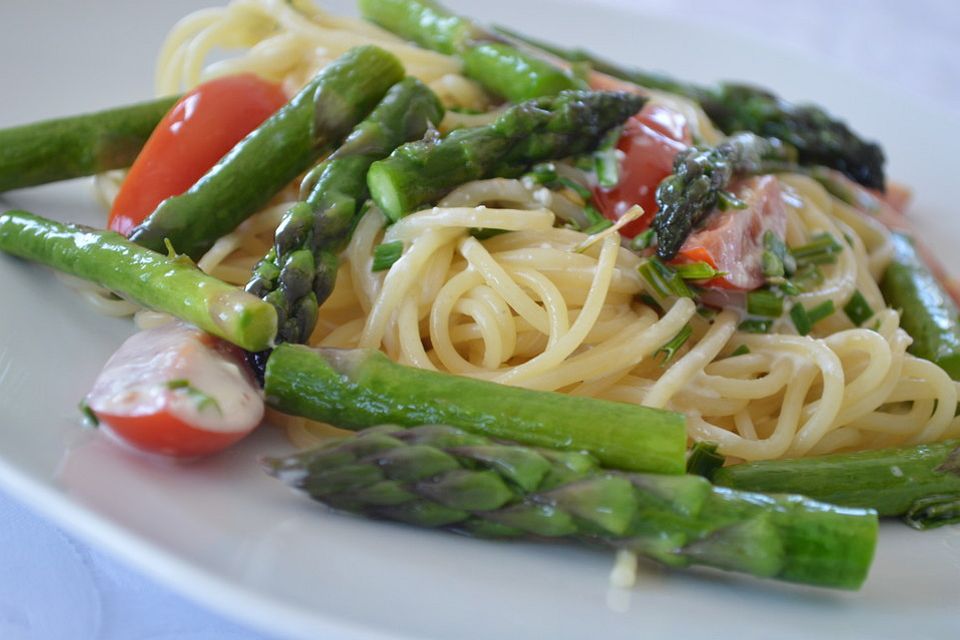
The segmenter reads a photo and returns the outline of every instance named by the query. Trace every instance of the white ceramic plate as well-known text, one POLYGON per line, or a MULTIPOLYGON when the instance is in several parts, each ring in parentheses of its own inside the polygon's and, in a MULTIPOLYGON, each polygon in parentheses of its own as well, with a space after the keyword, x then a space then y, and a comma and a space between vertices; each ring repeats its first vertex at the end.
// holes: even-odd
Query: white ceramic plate
MULTIPOLYGON (((859 593, 833 593, 713 573, 650 572, 630 591, 610 592, 607 581, 612 558, 604 553, 561 546, 491 543, 333 515, 296 496, 259 471, 256 456, 290 449, 270 428, 220 458, 193 465, 158 464, 126 453, 78 426, 76 404, 109 354, 132 329, 128 322, 99 317, 45 270, 0 257, 0 484, 63 526, 210 607, 272 633, 309 638, 566 638, 707 637, 720 638, 955 637, 960 625, 960 527, 919 534, 893 523, 884 527, 871 578, 859 593)), ((733 76, 773 86, 789 97, 809 97, 846 116, 863 132, 881 139, 889 153, 891 174, 917 187, 917 214, 931 241, 955 272, 960 272, 954 241, 960 234, 950 170, 960 143, 960 120, 759 45, 655 19, 581 5, 503 0, 449 4, 479 17, 522 26, 534 35, 592 46, 611 57, 640 62, 700 81, 733 76)), ((91 2, 5 3, 1 11, 0 76, 6 89, 0 107, 0 126, 120 104, 150 95, 154 55, 168 27, 195 4, 195 0, 158 3, 91 2)), ((101 219, 88 180, 4 195, 0 206, 28 208, 46 215, 96 224, 101 219)))

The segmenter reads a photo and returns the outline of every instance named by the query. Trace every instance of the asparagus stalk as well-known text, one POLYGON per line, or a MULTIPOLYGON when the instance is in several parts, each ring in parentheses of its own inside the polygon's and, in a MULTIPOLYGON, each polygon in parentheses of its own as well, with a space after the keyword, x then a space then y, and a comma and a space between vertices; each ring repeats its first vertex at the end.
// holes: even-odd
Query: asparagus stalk
POLYGON ((873 555, 877 531, 877 517, 873 511, 840 508, 792 495, 770 496, 713 487, 701 476, 666 476, 602 470, 591 456, 577 452, 559 452, 505 444, 446 426, 423 426, 410 429, 383 425, 304 453, 264 462, 268 472, 335 509, 427 527, 440 527, 486 537, 567 539, 632 551, 673 567, 700 565, 817 586, 856 589, 864 582, 873 555))
POLYGON ((540 57, 502 42, 498 36, 467 19, 452 13, 432 0, 359 0, 359 7, 364 17, 393 32, 426 48, 450 55, 459 55, 463 62, 465 75, 476 80, 489 90, 515 103, 542 96, 553 95, 565 90, 586 89, 585 83, 566 70, 558 67, 540 57))
POLYGON ((674 162, 674 173, 661 182, 656 193, 659 209, 651 224, 657 235, 657 255, 664 260, 673 259, 690 233, 717 207, 726 205, 736 206, 736 199, 726 193, 734 177, 758 173, 767 161, 787 161, 789 152, 775 139, 766 139, 747 132, 732 136, 714 148, 703 149, 691 147, 679 153, 674 162))
POLYGON ((899 233, 892 233, 891 238, 894 248, 893 257, 880 283, 885 300, 890 306, 901 310, 901 326, 914 340, 908 350, 918 357, 932 361, 942 368, 955 380, 960 380, 960 314, 955 303, 924 263, 909 238, 899 233))
POLYGON ((472 180, 501 176, 517 176, 536 162, 584 153, 597 147, 606 132, 622 123, 642 108, 644 98, 633 94, 606 92, 563 92, 557 96, 540 98, 511 107, 490 125, 454 131, 443 139, 410 143, 399 147, 386 159, 372 164, 368 176, 368 183, 372 197, 387 216, 396 220, 426 203, 436 200, 456 186, 472 180))
POLYGON ((311 349, 300 345, 280 344, 267 361, 264 388, 268 403, 281 412, 302 416, 354 430, 389 422, 406 426, 445 423, 493 437, 515 440, 524 444, 592 453, 607 467, 675 474, 683 472, 686 440, 684 418, 681 414, 634 405, 518 388, 458 376, 398 365, 376 350, 311 349))
POLYGON ((256 267, 246 290, 271 303, 277 310, 279 322, 278 340, 301 343, 306 341, 313 329, 318 309, 333 289, 339 262, 338 254, 346 245, 363 203, 368 197, 366 175, 370 165, 404 142, 421 138, 430 126, 442 119, 443 109, 434 93, 417 79, 408 78, 393 86, 372 113, 355 128, 333 155, 312 170, 302 185, 307 192, 305 199, 287 211, 276 233, 275 245, 256 267))
POLYGON ((913 526, 920 528, 960 521, 960 513, 954 511, 953 518, 944 517, 943 511, 931 507, 930 498, 935 497, 940 504, 946 496, 949 502, 960 503, 960 440, 934 444, 830 455, 790 460, 753 462, 734 465, 717 470, 712 477, 714 484, 743 490, 767 492, 800 492, 812 498, 839 505, 874 509, 882 516, 900 516, 913 512, 913 526))
POLYGON ((165 240, 169 240, 177 251, 197 260, 220 237, 229 232, 310 166, 321 155, 340 142, 353 126, 368 114, 391 86, 403 78, 403 67, 392 54, 373 46, 353 48, 325 68, 293 99, 243 140, 185 193, 165 200, 129 237, 134 241, 156 251, 163 250, 165 240))
POLYGON ((869 188, 883 190, 885 186, 883 151, 877 143, 864 140, 846 125, 815 105, 795 105, 762 88, 734 83, 722 83, 714 87, 703 87, 678 81, 665 75, 619 66, 582 49, 567 49, 542 42, 503 28, 497 28, 498 32, 513 42, 520 42, 568 61, 588 65, 596 71, 646 87, 680 94, 698 102, 717 127, 729 134, 747 130, 763 137, 778 139, 796 148, 799 162, 804 165, 821 165, 840 171, 853 180, 869 188))
POLYGON ((178 98, 174 96, 161 98, 148 102, 77 116, 50 120, 0 130, 0 192, 84 176, 130 166, 155 127, 178 98))
POLYGON ((74 276, 94 282, 143 305, 178 317, 245 349, 257 351, 271 346, 276 330, 276 313, 270 305, 252 295, 205 274, 186 260, 170 258, 132 243, 118 233, 51 221, 24 211, 10 211, 0 215, 0 251, 41 263, 74 276))

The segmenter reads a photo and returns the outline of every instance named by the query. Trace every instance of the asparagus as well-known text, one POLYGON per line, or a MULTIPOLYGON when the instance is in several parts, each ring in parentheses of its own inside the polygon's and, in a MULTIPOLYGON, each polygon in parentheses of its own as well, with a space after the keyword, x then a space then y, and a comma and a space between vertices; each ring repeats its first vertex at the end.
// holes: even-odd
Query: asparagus
POLYGON ((730 137, 715 148, 702 149, 691 147, 679 153, 674 162, 674 173, 661 182, 656 193, 659 209, 651 224, 657 235, 657 255, 664 260, 673 259, 690 233, 718 206, 738 206, 736 199, 726 193, 734 177, 761 172, 768 161, 788 161, 788 150, 775 139, 767 139, 745 132, 730 137))
POLYGON ((0 130, 0 192, 62 180, 91 175, 105 171, 130 166, 155 127, 177 100, 177 96, 160 98, 152 101, 83 115, 51 120, 0 130))
POLYGON ((419 80, 408 78, 393 86, 372 113, 354 129, 341 147, 326 160, 313 169, 303 183, 308 195, 288 211, 276 233, 275 246, 256 267, 246 290, 270 302, 277 310, 279 320, 278 341, 306 342, 316 321, 317 310, 333 289, 339 261, 338 254, 344 247, 356 222, 361 204, 367 199, 366 172, 373 161, 384 157, 402 142, 421 138, 430 126, 442 118, 443 109, 436 96, 419 80))
POLYGON ((169 240, 177 251, 197 260, 220 237, 232 230, 249 215, 260 208, 282 188, 304 171, 321 155, 340 142, 353 126, 368 114, 391 86, 403 77, 403 67, 393 55, 375 46, 353 48, 325 68, 293 99, 243 140, 185 193, 165 200, 130 236, 134 241, 157 251, 163 250, 165 240, 169 240))
POLYGON ((820 165, 839 170, 853 180, 869 188, 883 190, 885 186, 883 151, 877 143, 863 140, 845 124, 815 105, 795 105, 762 88, 736 83, 722 83, 714 87, 702 87, 678 81, 665 75, 620 66, 602 59, 582 49, 564 49, 499 27, 498 32, 513 42, 519 41, 568 61, 587 65, 596 71, 646 87, 684 95, 699 103, 715 125, 728 134, 747 130, 763 137, 776 138, 796 148, 799 162, 804 165, 820 165))
POLYGON ((911 525, 920 528, 960 521, 960 512, 953 510, 953 517, 945 517, 943 504, 960 504, 960 440, 939 443, 861 452, 837 454, 791 460, 754 462, 734 465, 717 470, 712 479, 715 484, 743 490, 769 492, 800 492, 812 498, 839 505, 874 509, 882 516, 900 516, 912 514, 911 525))
POLYGON ((608 92, 563 92, 557 96, 540 98, 513 106, 488 126, 456 130, 441 140, 428 140, 406 144, 398 148, 386 159, 372 164, 368 176, 368 183, 372 197, 387 216, 395 220, 428 202, 434 201, 456 186, 472 180, 501 176, 517 176, 535 162, 585 153, 597 147, 606 132, 622 123, 642 108, 645 98, 632 94, 608 92))
POLYGON ((493 437, 515 440, 524 444, 591 453, 607 467, 675 474, 683 472, 686 440, 684 416, 676 413, 634 405, 532 390, 399 365, 376 350, 311 349, 300 345, 280 344, 267 361, 264 388, 268 404, 281 411, 355 430, 388 422, 408 426, 443 422, 493 437))
POLYGON ((873 554, 878 529, 875 512, 836 507, 793 495, 770 496, 712 487, 704 477, 635 474, 603 470, 590 455, 529 448, 502 443, 446 426, 422 426, 410 429, 384 425, 297 455, 264 461, 268 472, 332 508, 426 527, 443 528, 486 537, 564 539, 632 551, 674 568, 698 565, 818 586, 855 589, 865 580, 873 554))
POLYGON ((537 56, 500 41, 498 36, 467 19, 456 15, 431 0, 359 0, 359 6, 363 16, 381 26, 426 48, 450 55, 458 55, 464 63, 464 73, 482 84, 486 88, 514 103, 546 95, 554 95, 564 90, 585 89, 585 83, 569 72, 537 56))
POLYGON ((955 380, 960 380, 960 314, 955 303, 923 261, 909 238, 899 233, 892 233, 891 238, 894 249, 892 260, 885 272, 880 284, 885 300, 890 306, 901 310, 901 326, 914 340, 908 350, 918 357, 932 361, 942 368, 955 380))
POLYGON ((24 211, 10 211, 0 215, 0 251, 44 264, 61 271, 96 283, 148 307, 171 314, 243 348, 256 351, 265 349, 272 343, 277 327, 275 311, 271 306, 252 295, 205 274, 186 260, 170 258, 132 243, 118 233, 51 221, 24 211))

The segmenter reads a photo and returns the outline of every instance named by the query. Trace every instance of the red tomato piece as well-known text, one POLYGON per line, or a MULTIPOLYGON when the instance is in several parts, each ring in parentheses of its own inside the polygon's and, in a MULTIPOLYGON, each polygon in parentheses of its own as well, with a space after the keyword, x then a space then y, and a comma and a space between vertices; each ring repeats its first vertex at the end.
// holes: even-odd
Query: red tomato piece
POLYGON ((285 104, 288 99, 278 84, 263 80, 251 73, 218 78, 202 84, 183 96, 154 130, 126 177, 109 214, 108 225, 110 229, 126 235, 139 224, 165 199, 185 192, 241 140, 285 104))
POLYGON ((108 361, 87 397, 87 404, 99 420, 101 428, 116 439, 140 451, 177 457, 196 457, 218 452, 244 437, 261 422, 264 412, 264 402, 240 350, 195 328, 180 323, 140 332, 128 339, 108 361))
POLYGON ((674 160, 677 154, 689 146, 691 138, 686 119, 679 113, 660 105, 648 103, 637 115, 626 122, 623 134, 618 143, 618 149, 623 153, 619 183, 612 189, 595 188, 594 199, 604 216, 615 221, 634 205, 640 205, 645 213, 641 218, 624 226, 620 231, 622 235, 632 238, 645 230, 658 210, 656 199, 656 190, 661 181, 672 173, 674 160))

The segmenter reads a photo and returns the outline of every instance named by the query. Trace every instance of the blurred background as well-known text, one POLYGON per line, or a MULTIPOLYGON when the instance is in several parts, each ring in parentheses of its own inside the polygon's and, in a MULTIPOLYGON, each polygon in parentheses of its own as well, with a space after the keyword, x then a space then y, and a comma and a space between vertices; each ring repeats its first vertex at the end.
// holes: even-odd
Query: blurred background
MULTIPOLYGON (((735 33, 788 53, 836 67, 873 84, 881 84, 960 114, 960 4, 953 0, 823 0, 783 1, 755 0, 589 0, 596 3, 635 10, 639 21, 646 12, 735 33)), ((51 639, 99 640, 247 640, 266 636, 235 624, 197 606, 56 528, 4 492, 0 492, 0 638, 7 640, 51 639)), ((66 32, 58 51, 21 51, 24 61, 35 55, 50 68, 100 26, 101 15, 88 11, 88 3, 53 1, 35 5, 44 16, 57 15, 78 27, 72 35, 66 32)), ((150 20, 157 20, 141 33, 127 33, 125 38, 159 38, 185 9, 213 3, 179 0, 152 6, 150 20)), ((74 103, 68 83, 44 105, 49 115, 105 105, 74 103)), ((21 22, 5 20, 4 12, 25 0, 5 0, 0 7, 0 34, 45 29, 42 20, 21 22)), ((3 65, 0 80, 4 86, 15 88, 30 67, 3 65)), ((151 61, 125 59, 120 53, 112 63, 117 74, 139 72, 151 61)), ((34 117, 34 111, 11 104, 5 110, 3 126, 34 117)), ((95 5, 135 13, 143 4, 105 1, 95 5)), ((140 86, 143 93, 149 92, 152 78, 144 74, 140 86)), ((7 90, 4 101, 10 101, 14 92, 7 90)), ((511 23, 511 16, 504 16, 502 22, 511 23)))

